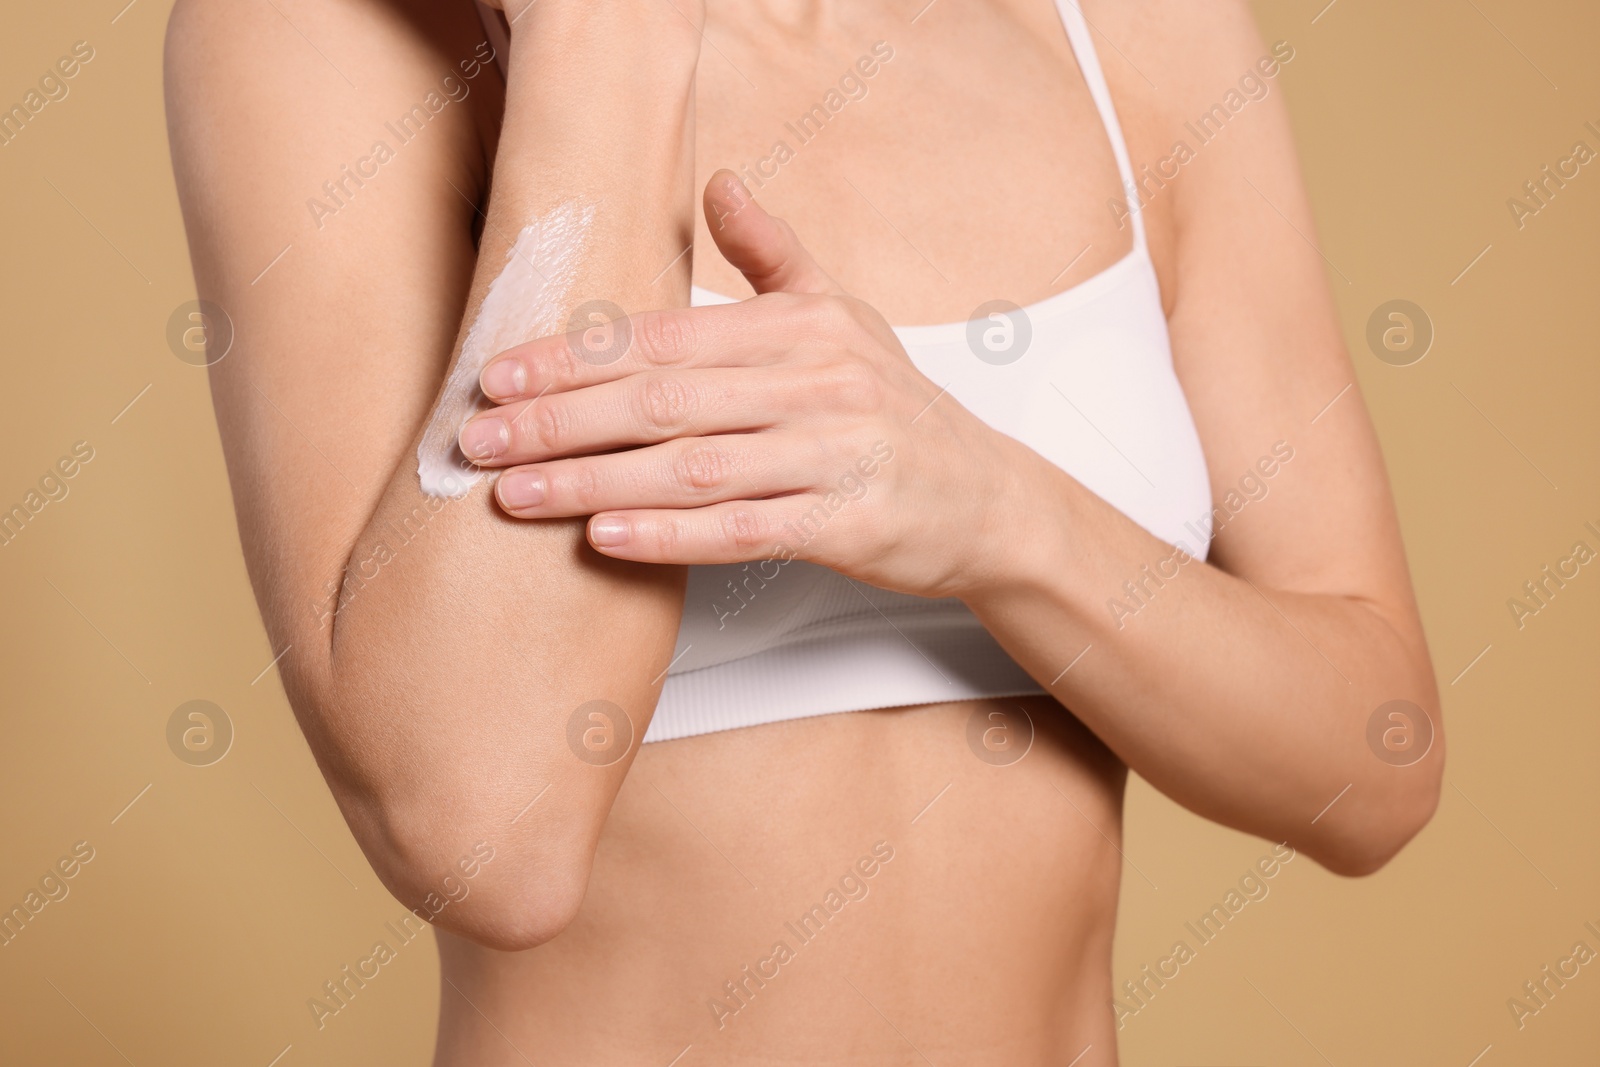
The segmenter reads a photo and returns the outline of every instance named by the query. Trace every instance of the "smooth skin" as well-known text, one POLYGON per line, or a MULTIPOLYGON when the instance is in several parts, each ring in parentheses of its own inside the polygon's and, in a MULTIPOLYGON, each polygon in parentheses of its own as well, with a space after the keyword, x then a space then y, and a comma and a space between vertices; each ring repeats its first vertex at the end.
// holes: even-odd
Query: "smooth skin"
MULTIPOLYGON (((305 235, 304 198, 482 39, 470 7, 354 0, 283 8, 298 30, 339 50, 359 90, 350 91, 272 10, 180 0, 168 46, 174 152, 201 294, 228 307, 240 329, 234 352, 211 372, 247 560, 289 694, 324 774, 378 876, 408 907, 418 905, 480 840, 496 852, 436 920, 444 978, 437 1063, 735 1063, 1115 1063, 1110 970, 1126 767, 1200 814, 1289 845, 1344 875, 1376 871, 1427 821, 1437 801, 1444 744, 1405 769, 1378 761, 1366 746, 1366 720, 1386 700, 1412 700, 1440 726, 1438 701, 1379 452, 1342 343, 1277 81, 1150 202, 1145 214, 1182 380, 1219 501, 1282 439, 1296 456, 1193 564, 1120 629, 1105 601, 1171 549, 1022 446, 975 419, 912 367, 885 323, 956 321, 996 296, 1025 305, 1091 276, 1126 253, 1131 235, 1105 206, 1119 191, 1108 147, 1049 0, 890 9, 787 3, 609 6, 544 1, 516 20, 503 120, 492 70, 318 232, 305 235), (606 768, 581 763, 565 744, 572 709, 595 697, 622 705, 642 734, 672 648, 685 563, 769 557, 775 523, 880 438, 894 443, 895 461, 805 552, 851 576, 911 593, 960 596, 1053 697, 826 716, 653 744, 606 768), (565 337, 520 345, 485 379, 509 424, 490 463, 506 473, 434 515, 328 618, 325 588, 365 562, 419 504, 412 451, 452 350, 522 222, 570 194, 607 204, 607 225, 578 292, 637 309, 631 355, 605 368, 570 360, 565 337), (715 171, 757 157, 878 39, 896 48, 870 88, 753 199, 715 171), (740 1005, 725 990, 879 842, 893 851, 844 910, 740 1005), (1025 711, 1039 733, 1026 759, 1002 768, 976 760, 965 739, 974 714, 1018 723, 1025 711), (717 292, 761 294, 734 306, 682 310, 692 277, 717 292), (251 281, 294 232, 304 242, 257 285, 251 281), (541 478, 540 504, 514 493, 541 478)), ((1242 5, 1150 3, 1085 5, 1136 164, 1168 156, 1175 138, 1267 53, 1242 5)))

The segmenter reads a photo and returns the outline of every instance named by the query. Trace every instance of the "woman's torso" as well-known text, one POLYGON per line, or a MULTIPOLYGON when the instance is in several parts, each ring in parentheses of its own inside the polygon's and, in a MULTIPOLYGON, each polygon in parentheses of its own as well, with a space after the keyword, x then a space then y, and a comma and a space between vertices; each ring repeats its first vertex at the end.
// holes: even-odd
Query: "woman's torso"
MULTIPOLYGON (((780 1060, 811 1063, 1046 1063, 1113 1064, 1110 953, 1120 870, 1121 763, 1056 702, 1039 696, 799 718, 643 745, 608 821, 580 918, 554 941, 528 953, 501 954, 440 933, 445 977, 438 1061, 455 1065, 541 1062, 705 1064, 780 1060)), ((749 168, 764 206, 789 221, 833 276, 896 323, 956 323, 992 299, 1026 306, 1096 276, 1128 255, 1134 235, 1107 206, 1122 195, 1112 152, 1051 0, 838 13, 846 29, 781 26, 752 6, 711 3, 697 82, 697 187, 718 167, 749 168), (810 111, 881 40, 894 55, 804 144, 787 125, 810 111)), ((702 218, 695 239, 694 284, 741 297, 750 290, 717 255, 702 218)), ((1168 239, 1160 213, 1145 213, 1158 265, 1168 239)), ((1107 72, 1126 128, 1136 126, 1115 72, 1107 72)))

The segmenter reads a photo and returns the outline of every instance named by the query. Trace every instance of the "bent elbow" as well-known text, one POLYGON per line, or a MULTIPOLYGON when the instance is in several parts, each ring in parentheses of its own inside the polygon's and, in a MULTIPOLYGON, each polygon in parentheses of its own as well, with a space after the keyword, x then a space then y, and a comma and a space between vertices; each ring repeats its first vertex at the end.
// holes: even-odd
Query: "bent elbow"
POLYGON ((1337 875, 1353 878, 1370 876, 1387 866, 1431 820, 1438 807, 1441 794, 1440 775, 1434 774, 1378 806, 1369 807, 1356 825, 1347 824, 1341 829, 1331 831, 1326 840, 1307 850, 1318 863, 1337 875))
POLYGON ((1376 873, 1389 864, 1420 829, 1420 824, 1415 829, 1403 832, 1366 833, 1360 840, 1338 842, 1312 851, 1313 858, 1332 873, 1346 878, 1364 878, 1376 873))
POLYGON ((356 835, 382 883, 413 915, 442 930, 499 951, 514 952, 535 948, 557 937, 575 919, 582 906, 592 862, 592 849, 573 837, 477 832, 471 828, 494 824, 489 821, 455 817, 446 828, 432 822, 422 825, 395 818, 392 812, 381 818, 382 832, 356 835))
POLYGON ((1317 841, 1308 841, 1304 850, 1329 871, 1345 877, 1367 877, 1384 868, 1426 827, 1436 812, 1441 799, 1445 759, 1445 739, 1440 708, 1436 697, 1421 704, 1429 729, 1420 732, 1425 744, 1420 756, 1406 763, 1403 750, 1397 750, 1398 759, 1379 757, 1382 765, 1371 767, 1349 787, 1349 798, 1341 803, 1343 809, 1317 827, 1317 841))
MULTIPOLYGON (((508 952, 532 949, 557 937, 575 918, 582 907, 605 810, 580 803, 512 818, 518 802, 485 781, 473 755, 437 750, 421 751, 389 730, 358 730, 356 725, 375 716, 370 687, 356 685, 354 694, 342 687, 290 684, 290 696, 325 778, 353 835, 379 881, 412 916, 442 930, 490 948, 508 952)), ((422 720, 433 713, 423 703, 385 704, 384 722, 422 720)), ((344 668, 347 677, 366 665, 344 668)))
POLYGON ((476 893, 452 913, 448 908, 432 921, 437 927, 486 947, 504 952, 518 952, 537 948, 556 938, 572 923, 581 908, 585 886, 581 884, 574 886, 569 882, 561 885, 546 885, 536 892, 517 891, 476 893))

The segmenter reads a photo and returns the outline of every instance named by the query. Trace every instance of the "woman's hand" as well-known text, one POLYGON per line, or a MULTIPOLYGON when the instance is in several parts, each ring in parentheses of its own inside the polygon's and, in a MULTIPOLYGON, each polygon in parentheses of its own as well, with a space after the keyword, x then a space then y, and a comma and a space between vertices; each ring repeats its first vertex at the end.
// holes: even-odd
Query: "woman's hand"
POLYGON ((504 468, 494 490, 500 506, 512 516, 533 519, 592 515, 587 538, 597 550, 612 557, 652 563, 709 564, 799 557, 881 587, 924 596, 959 596, 980 580, 997 499, 1027 450, 972 415, 914 367, 892 329, 874 308, 848 295, 818 266, 785 223, 766 214, 731 172, 722 171, 706 187, 705 210, 720 251, 747 276, 759 295, 736 304, 652 312, 518 346, 491 360, 480 377, 485 393, 498 406, 472 419, 460 434, 463 453, 482 466, 504 468))

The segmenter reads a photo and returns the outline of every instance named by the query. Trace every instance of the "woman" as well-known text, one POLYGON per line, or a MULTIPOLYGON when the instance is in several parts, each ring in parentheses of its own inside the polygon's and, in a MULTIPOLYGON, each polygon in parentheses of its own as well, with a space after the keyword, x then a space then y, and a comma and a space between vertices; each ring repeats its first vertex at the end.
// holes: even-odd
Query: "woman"
POLYGON ((1110 963, 1127 767, 1190 809, 1356 876, 1381 867, 1432 815, 1443 767, 1437 698, 1378 447, 1344 353, 1276 80, 1294 45, 1261 43, 1242 4, 873 3, 841 10, 814 0, 539 0, 492 24, 455 0, 344 0, 316 6, 179 0, 167 41, 171 137, 200 293, 232 315, 238 338, 211 378, 249 569, 294 710, 350 827, 387 888, 436 927, 444 978, 436 1063, 1115 1063, 1110 963), (1368 741, 1374 721, 1425 733, 1420 757, 1388 759, 1368 741))

